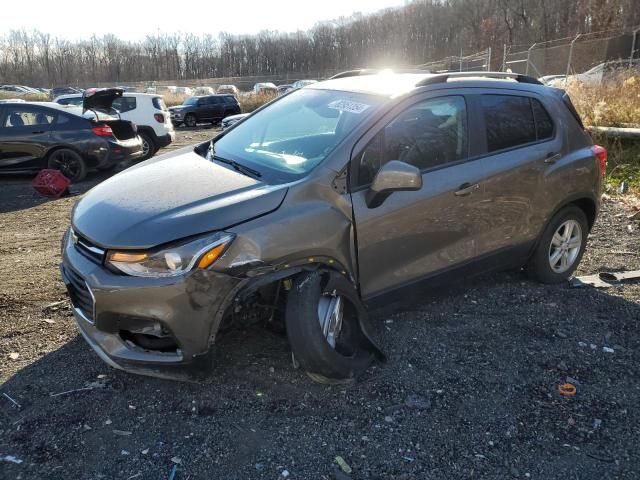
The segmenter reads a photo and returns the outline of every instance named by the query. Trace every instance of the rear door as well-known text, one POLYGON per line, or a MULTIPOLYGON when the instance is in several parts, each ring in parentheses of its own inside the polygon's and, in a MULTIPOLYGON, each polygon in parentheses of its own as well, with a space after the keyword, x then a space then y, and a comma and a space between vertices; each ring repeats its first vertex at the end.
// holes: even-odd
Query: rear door
POLYGON ((222 119, 224 116, 224 110, 225 106, 223 96, 214 96, 210 98, 212 103, 211 108, 212 106, 212 113, 211 118, 216 119, 222 119))
POLYGON ((433 93, 405 100, 382 120, 355 147, 351 165, 352 199, 356 229, 360 287, 364 297, 370 297, 470 261, 476 254, 475 238, 479 222, 476 206, 483 200, 483 164, 476 157, 474 131, 468 127, 473 123, 465 96, 448 90, 446 95, 433 93), (423 187, 418 191, 393 192, 378 208, 368 208, 366 201, 368 187, 381 166, 391 160, 400 160, 418 167, 422 171, 423 187))
POLYGON ((48 109, 25 104, 6 104, 3 109, 0 119, 0 169, 4 171, 15 171, 40 168, 50 140, 50 134, 56 115, 54 111, 48 109))
POLYGON ((479 130, 487 133, 481 137, 486 154, 482 160, 487 176, 484 201, 478 206, 483 223, 477 239, 478 255, 520 247, 527 252, 529 244, 538 235, 546 210, 543 206, 547 203, 544 197, 557 196, 558 192, 545 192, 545 175, 562 156, 563 143, 560 128, 556 128, 542 98, 533 93, 517 91, 494 90, 478 96, 474 96, 472 100, 481 112, 479 130))

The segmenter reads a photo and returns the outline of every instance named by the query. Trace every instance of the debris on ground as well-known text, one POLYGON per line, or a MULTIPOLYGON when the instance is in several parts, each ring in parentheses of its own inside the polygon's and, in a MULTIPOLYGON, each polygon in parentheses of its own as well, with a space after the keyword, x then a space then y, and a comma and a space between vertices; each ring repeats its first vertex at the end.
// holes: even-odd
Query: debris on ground
POLYGON ((20 409, 21 407, 21 405, 19 403, 6 393, 3 393, 3 396, 9 400, 12 404, 13 407, 20 409))
POLYGON ((339 466, 344 473, 350 474, 352 473, 352 469, 348 463, 346 462, 342 456, 335 456, 335 461, 339 466))
POLYGON ((572 287, 583 287, 587 285, 599 288, 609 288, 624 281, 640 279, 640 270, 631 270, 633 271, 609 272, 603 272, 598 274, 585 276, 575 277, 569 281, 572 287))
POLYGON ((178 465, 174 464, 171 470, 168 480, 174 480, 176 475, 177 470, 177 466, 178 465))
POLYGON ((561 395, 566 396, 571 396, 575 395, 576 391, 577 390, 575 385, 568 383, 567 383, 560 385, 558 388, 561 395))
POLYGON ((19 464, 23 463, 23 460, 20 459, 13 455, 3 455, 5 456, 0 456, 0 462, 19 464))

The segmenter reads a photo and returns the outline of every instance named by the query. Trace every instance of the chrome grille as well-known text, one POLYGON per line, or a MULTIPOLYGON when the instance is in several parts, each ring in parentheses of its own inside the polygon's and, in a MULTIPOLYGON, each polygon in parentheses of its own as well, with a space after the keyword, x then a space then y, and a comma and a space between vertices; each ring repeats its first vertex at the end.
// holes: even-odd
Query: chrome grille
POLYGON ((83 236, 78 235, 75 231, 71 230, 71 237, 76 249, 82 254, 86 257, 95 262, 99 264, 103 263, 105 255, 105 250, 95 245, 83 236))
POLYGON ((63 272, 65 279, 65 283, 74 308, 80 311, 83 317, 93 324, 94 321, 94 299, 92 294, 86 283, 79 274, 78 274, 70 268, 63 266, 63 272))

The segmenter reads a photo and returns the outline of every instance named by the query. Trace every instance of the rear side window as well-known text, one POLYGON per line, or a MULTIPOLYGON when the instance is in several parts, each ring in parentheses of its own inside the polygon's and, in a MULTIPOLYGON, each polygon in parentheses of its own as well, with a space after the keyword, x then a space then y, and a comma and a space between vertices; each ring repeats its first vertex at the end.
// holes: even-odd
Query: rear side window
POLYGON ((115 100, 114 100, 112 104, 112 108, 116 109, 121 113, 127 112, 135 109, 137 105, 135 97, 121 97, 115 100))
POLYGON ((582 121, 580 116, 574 106, 568 94, 565 93, 562 98, 563 102, 580 126, 580 127, 584 129, 584 125, 582 121))
POLYGON ((226 96, 225 98, 224 96, 224 101, 229 104, 236 104, 237 102, 235 98, 236 97, 230 96, 226 96))
POLYGON ((528 97, 524 97, 505 95, 482 95, 482 104, 486 127, 488 153, 489 152, 511 148, 524 144, 536 141, 536 131, 532 108, 528 97))
POLYGON ((55 114, 41 110, 31 108, 27 106, 25 107, 12 107, 7 109, 4 121, 1 125, 6 128, 16 128, 48 125, 52 124, 55 118, 55 114))
POLYGON ((530 99, 533 112, 536 129, 537 140, 543 140, 552 137, 553 133, 553 123, 548 113, 542 104, 536 99, 530 99))
POLYGON ((168 111, 166 105, 161 97, 153 97, 152 102, 154 108, 164 111, 168 111))

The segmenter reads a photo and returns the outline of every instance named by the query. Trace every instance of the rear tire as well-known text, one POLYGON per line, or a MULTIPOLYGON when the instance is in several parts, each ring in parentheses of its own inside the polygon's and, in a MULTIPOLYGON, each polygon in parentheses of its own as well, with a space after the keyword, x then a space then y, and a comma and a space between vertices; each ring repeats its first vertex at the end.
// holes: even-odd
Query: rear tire
POLYGON ((303 273, 294 278, 292 287, 288 294, 285 320, 286 320, 287 333, 293 354, 296 360, 312 380, 325 384, 339 384, 351 382, 370 365, 374 358, 374 353, 360 326, 361 317, 366 314, 352 285, 344 277, 326 272, 315 271, 303 273), (330 318, 341 318, 331 325, 339 325, 336 329, 328 328, 333 334, 326 334, 320 322, 330 318), (332 310, 337 303, 341 303, 340 314, 335 316, 331 315, 332 310))
POLYGON ((185 126, 190 127, 188 128, 193 128, 197 126, 197 120, 195 116, 195 115, 190 113, 185 116, 184 121, 185 126))
POLYGON ((139 135, 142 141, 144 154, 141 158, 141 160, 146 160, 154 156, 157 150, 155 143, 151 137, 145 132, 140 132, 139 135))
POLYGON ((61 148, 50 153, 47 159, 48 168, 59 170, 73 183, 79 182, 85 178, 87 173, 87 169, 86 164, 82 156, 73 150, 65 148, 61 148))
POLYGON ((529 277, 542 283, 555 284, 569 280, 577 268, 585 250, 589 228, 586 216, 583 210, 573 204, 561 210, 550 220, 542 234, 536 249, 526 265, 526 271, 529 277))

